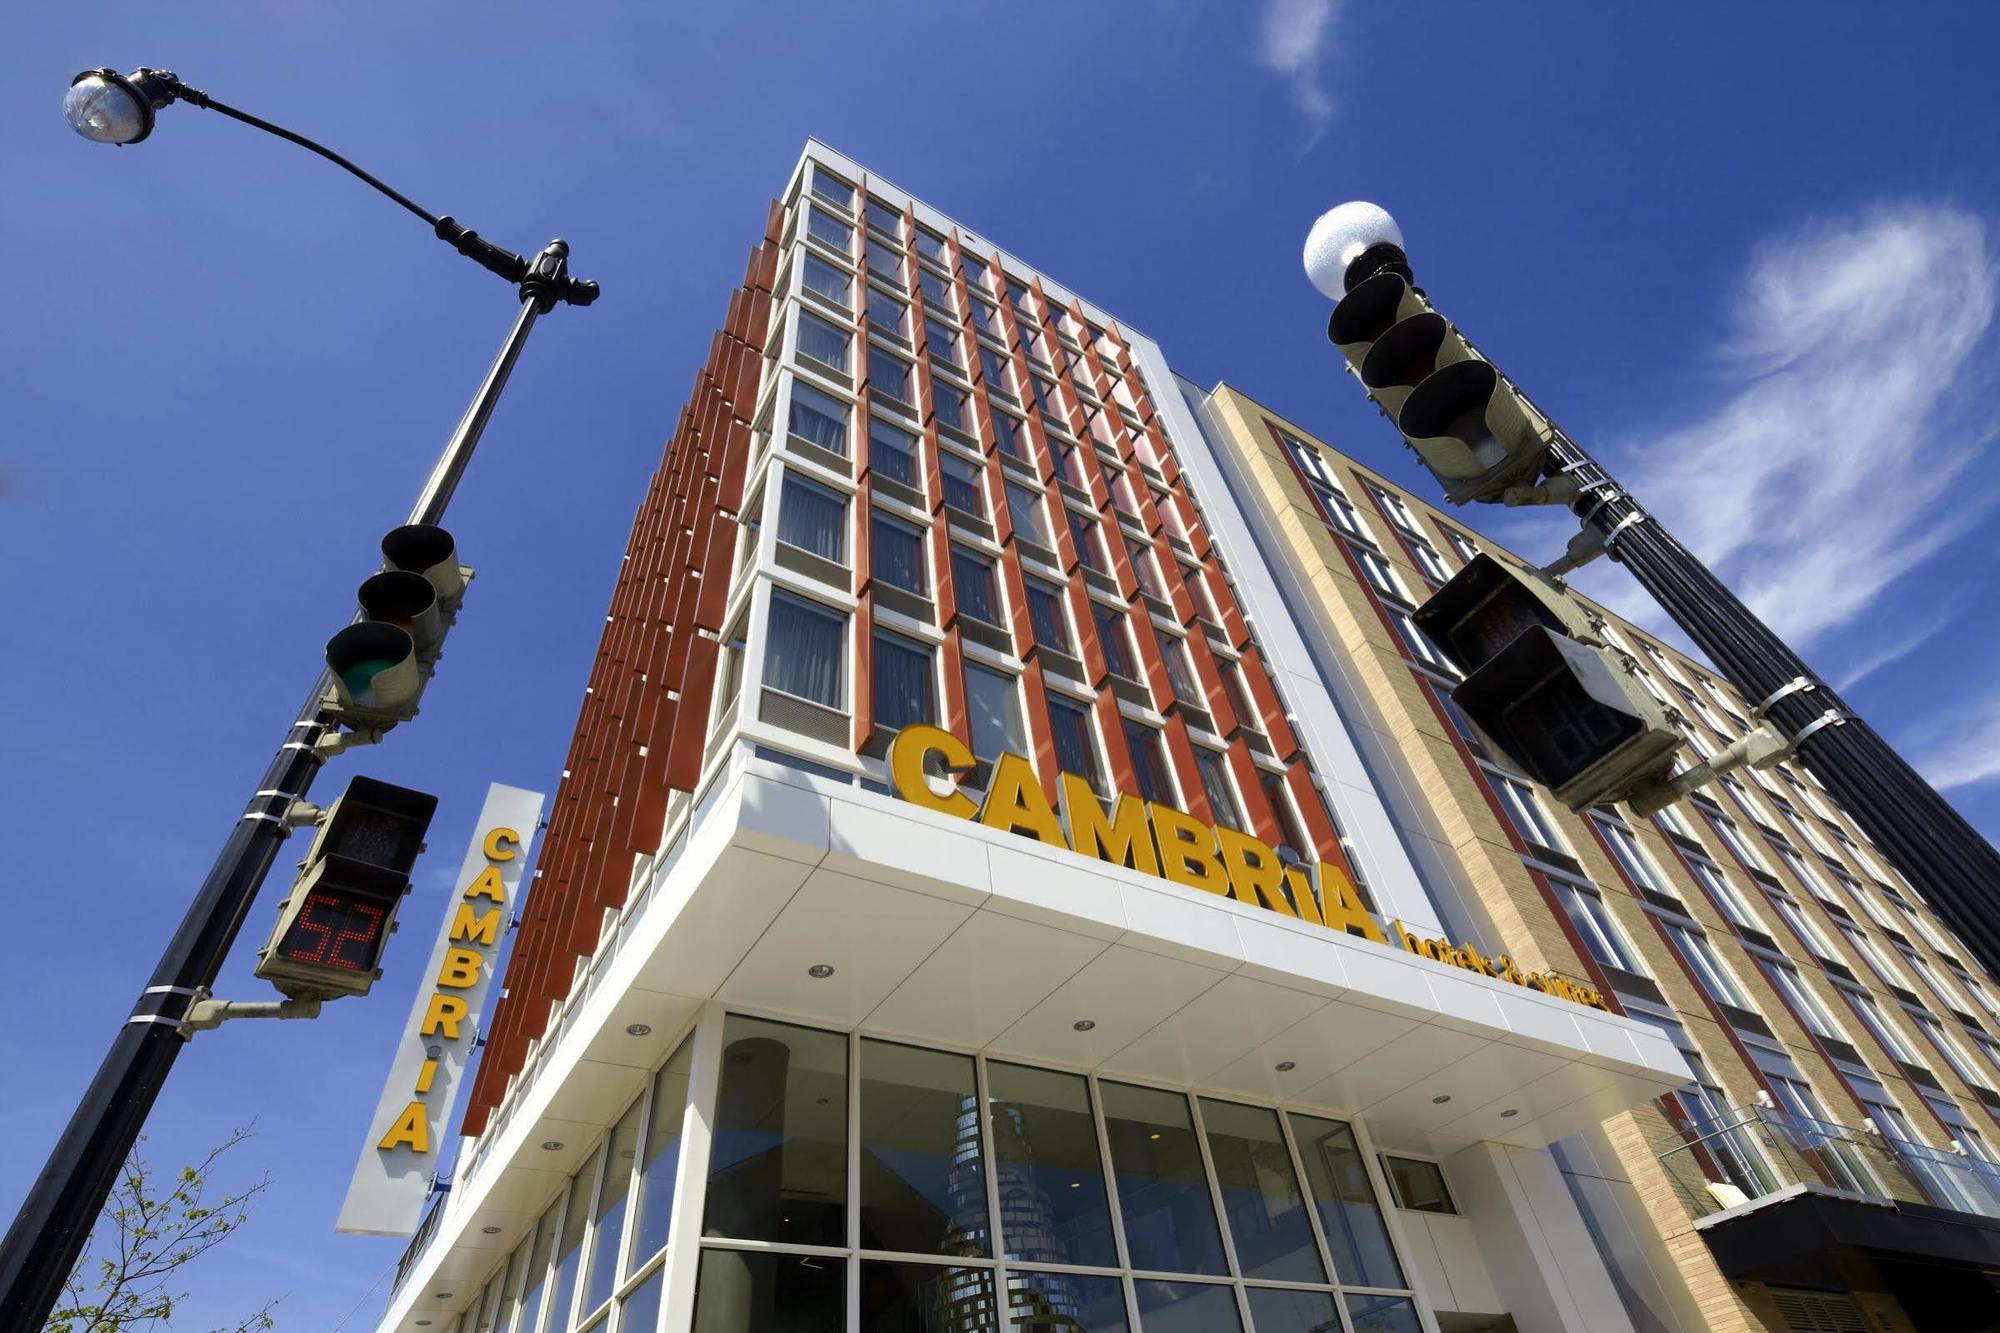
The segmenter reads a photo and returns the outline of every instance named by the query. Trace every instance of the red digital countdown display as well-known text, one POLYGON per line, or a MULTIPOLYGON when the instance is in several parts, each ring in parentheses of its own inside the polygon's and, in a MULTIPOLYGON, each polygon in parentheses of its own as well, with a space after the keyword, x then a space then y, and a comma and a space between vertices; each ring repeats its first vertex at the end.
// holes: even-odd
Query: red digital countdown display
POLYGON ((354 971, 372 971, 380 952, 388 913, 386 905, 376 898, 360 896, 331 888, 313 888, 276 950, 277 957, 292 962, 334 967, 354 971))

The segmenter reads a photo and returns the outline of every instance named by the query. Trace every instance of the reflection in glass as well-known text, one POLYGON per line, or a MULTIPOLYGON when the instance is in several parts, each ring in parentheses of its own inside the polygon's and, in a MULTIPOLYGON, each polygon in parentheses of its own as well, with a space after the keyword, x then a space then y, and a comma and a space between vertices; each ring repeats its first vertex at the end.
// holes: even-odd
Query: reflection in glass
POLYGON ((506 1333, 512 1327, 513 1305, 512 1294, 516 1289, 529 1243, 525 1241, 511 1255, 503 1277, 499 1283, 491 1326, 499 1333, 506 1333))
POLYGON ((1000 1328, 990 1270, 924 1264, 865 1261, 861 1264, 860 1327, 872 1333, 983 1333, 1000 1328))
POLYGON ((704 1248, 697 1278, 692 1333, 841 1333, 845 1326, 844 1295, 845 1263, 839 1259, 704 1248))
POLYGON ((1353 1284, 1380 1287, 1402 1287, 1406 1285, 1395 1257, 1367 1171, 1350 1127, 1343 1122, 1287 1113, 1311 1193, 1340 1281, 1353 1284))
POLYGON ((870 1249, 984 1257, 991 1253, 974 1068, 970 1057, 867 1039, 860 1046, 860 1245, 870 1249))
POLYGON ((845 1244, 847 1039, 839 1034, 732 1015, 726 1019, 703 1234, 795 1243, 834 1245, 845 1244))
POLYGON ((1137 1279, 1134 1283, 1140 1320, 1145 1333, 1241 1333, 1242 1325, 1233 1286, 1137 1279))
POLYGON ((655 1078, 634 1231, 633 1265, 637 1268, 668 1242, 688 1090, 693 1044, 691 1038, 681 1044, 655 1078))
POLYGON ((573 1178, 566 1205, 549 1303, 549 1328, 554 1329, 566 1328, 569 1321, 581 1256, 580 1252, 593 1185, 601 1158, 601 1153, 573 1178))
POLYGON ((1222 1274, 1227 1272, 1210 1193, 1186 1098, 1180 1094, 1116 1083, 1102 1083, 1104 1115, 1131 1267, 1144 1270, 1222 1274))
POLYGON ((1242 1277, 1307 1282, 1325 1282, 1326 1276, 1305 1210, 1305 1201, 1274 1110, 1203 1099, 1200 1107, 1211 1157, 1222 1195, 1224 1211, 1242 1277))
POLYGON ((618 1333, 651 1333, 658 1328, 665 1269, 663 1264, 641 1284, 619 1302, 618 1333))
POLYGON ((1254 1287, 1246 1289, 1254 1333, 1336 1333, 1341 1327, 1334 1297, 1331 1293, 1254 1287))
POLYGON ((1421 1325, 1411 1300, 1403 1297, 1350 1294, 1345 1297, 1354 1333, 1421 1333, 1421 1325))
POLYGON ((1122 1282, 1114 1277, 1012 1270, 1008 1274, 1009 1305, 1014 1333, 1127 1333, 1130 1328, 1122 1282))
POLYGON ((632 1106, 616 1125, 609 1141, 604 1179, 595 1211, 595 1227, 581 1311, 588 1314, 609 1298, 615 1284, 623 1240, 627 1201, 637 1149, 643 1099, 632 1106))
POLYGON ((560 1197, 544 1213, 536 1229, 516 1325, 524 1333, 535 1333, 542 1307, 549 1261, 555 1242, 562 1201, 560 1197))
POLYGON ((993 1061, 987 1065, 991 1120, 1005 1254, 1010 1261, 1115 1267, 1117 1258, 1087 1082, 1082 1076, 993 1061))

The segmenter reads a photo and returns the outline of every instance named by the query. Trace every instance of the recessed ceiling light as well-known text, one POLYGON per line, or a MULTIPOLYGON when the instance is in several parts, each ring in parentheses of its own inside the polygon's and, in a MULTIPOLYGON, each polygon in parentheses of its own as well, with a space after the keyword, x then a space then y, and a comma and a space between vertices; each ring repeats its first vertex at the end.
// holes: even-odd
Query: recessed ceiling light
POLYGON ((499 1234, 503 1228, 497 1225, 486 1225, 481 1228, 482 1234, 489 1235, 499 1234))
POLYGON ((1512 1108, 1501 1111, 1502 1118, 1513 1118, 1519 1114, 1518 1109, 1512 1108))
POLYGON ((819 963, 808 968, 808 975, 815 979, 824 979, 834 974, 835 969, 831 964, 819 963))
POLYGON ((626 1033, 631 1036, 638 1037, 649 1035, 652 1030, 651 1025, 636 1021, 625 1028, 626 1033))
POLYGON ((1095 1020, 1081 1019, 1076 1021, 1072 1024, 1073 1030, 1079 1032, 1087 1032, 1093 1030, 1096 1026, 1095 1020))
POLYGON ((432 1321, 427 1319, 419 1319, 415 1321, 415 1326, 420 1327, 427 1327, 431 1325, 432 1321))
POLYGON ((1431 1100, 1434 1105, 1443 1105, 1453 1100, 1449 1094, 1441 1094, 1433 1097, 1431 1100))
POLYGON ((455 1293, 449 1292, 439 1292, 434 1294, 434 1299, 445 1300, 453 1299, 455 1293))
POLYGON ((1286 1060, 1278 1063, 1275 1067, 1276 1072, 1288 1072, 1296 1068, 1296 1063, 1290 1060, 1286 1060))
POLYGON ((1149 1133, 1149 1141, 1157 1141, 1161 1139, 1162 1135, 1158 1132, 1149 1133))
POLYGON ((542 1142, 540 1146, 544 1151, 559 1151, 563 1149, 565 1145, 562 1141, 550 1139, 542 1142))

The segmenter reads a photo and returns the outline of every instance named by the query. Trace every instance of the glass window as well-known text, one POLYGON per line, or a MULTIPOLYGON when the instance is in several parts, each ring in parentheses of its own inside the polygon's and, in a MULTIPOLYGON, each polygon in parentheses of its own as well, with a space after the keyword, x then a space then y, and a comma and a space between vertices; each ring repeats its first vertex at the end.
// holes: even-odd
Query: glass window
POLYGON ((1136 680, 1132 649, 1125 614, 1099 604, 1092 603, 1093 617, 1108 670, 1113 674, 1129 680, 1136 680))
POLYGON ((850 365, 850 336, 848 332, 810 314, 801 313, 799 317, 798 338, 798 350, 800 354, 842 371, 848 370, 850 365))
POLYGON ((1175 698, 1181 702, 1203 708, 1207 707, 1205 695, 1197 683, 1186 639, 1161 636, 1165 666, 1175 698))
POLYGON ((883 348, 870 346, 868 358, 869 387, 899 401, 908 402, 910 398, 910 366, 883 348))
POLYGON ((1735 886, 1715 863, 1704 857, 1691 854, 1687 854, 1687 862, 1695 877, 1714 899, 1724 915, 1737 925, 1761 930, 1762 926, 1735 886))
POLYGON ((1098 517, 1087 516, 1068 506, 1063 506, 1080 562, 1085 569, 1104 574, 1108 564, 1098 517))
POLYGON ((1160 570, 1157 553, 1149 546, 1137 547, 1133 564, 1143 592, 1147 595, 1161 602, 1171 602, 1170 595, 1160 570))
POLYGON ((996 445, 1001 453, 1018 461, 1030 462, 1029 453, 1021 435, 1022 425, 1020 421, 1004 411, 994 410, 991 414, 996 445))
POLYGON ((789 470, 784 477, 777 535, 779 541, 837 563, 845 562, 846 498, 789 470))
POLYGON ((843 211, 851 212, 854 205, 855 190, 852 185, 828 174, 816 166, 810 172, 811 188, 813 193, 838 205, 843 211))
POLYGON ((947 242, 942 238, 920 227, 916 230, 915 245, 921 257, 941 265, 949 265, 949 252, 947 242))
POLYGON ((940 451, 940 469, 945 500, 948 505, 972 516, 984 518, 987 513, 980 467, 951 452, 940 451))
POLYGON ((989 1110, 1005 1257, 1010 1262, 1115 1267, 1117 1260, 1101 1160, 1086 1080, 1078 1075, 992 1061, 988 1062, 989 1110))
POLYGON ((950 384, 939 382, 934 378, 932 382, 932 403, 937 420, 943 425, 964 433, 969 433, 967 416, 969 400, 966 394, 950 384))
POLYGON ((992 760, 1004 753, 1020 753, 1025 750, 1017 681, 1015 677, 967 661, 965 665, 965 680, 972 747, 978 759, 992 760))
POLYGON ((1357 1293, 1344 1296, 1354 1333, 1421 1333, 1421 1326, 1413 1304, 1410 1298, 1357 1293))
POLYGON ((1047 547, 1050 541, 1041 506, 1041 498, 1037 493, 1018 483, 1009 481, 1006 486, 1010 519, 1017 535, 1022 539, 1047 547))
POLYGON ((958 331, 943 324, 936 319, 926 318, 926 342, 929 355, 941 360, 955 370, 963 365, 960 350, 960 335, 958 331))
POLYGON ((1637 887, 1658 892, 1663 888, 1660 878, 1643 851, 1632 831, 1620 822, 1600 816, 1594 816, 1596 823, 1619 866, 1637 887))
POLYGON ((1242 1277, 1315 1283, 1327 1280, 1305 1208, 1305 1200, 1275 1110, 1202 1099, 1200 1109, 1210 1155, 1222 1196, 1224 1214, 1242 1277))
POLYGON ((1086 706, 1053 695, 1048 699, 1052 733, 1061 769, 1085 778, 1095 789, 1102 790, 1101 775, 1092 733, 1089 710, 1086 706))
POLYGON ((1195 751, 1196 767, 1209 803, 1214 823, 1241 831, 1246 824, 1228 772, 1226 759, 1219 753, 1197 747, 1195 751))
MULTIPOLYGON (((864 1248, 916 1253, 985 1257, 990 1254, 986 1190, 973 1063, 971 1057, 866 1039, 861 1043, 860 1092, 859 1244, 864 1248)), ((990 1315, 993 1300, 989 1289, 984 1305, 990 1315)))
POLYGON ((900 634, 878 629, 873 638, 874 658, 872 666, 873 722, 878 729, 898 730, 909 725, 935 723, 936 713, 931 648, 900 634))
POLYGON ((867 314, 870 325, 899 338, 906 337, 908 309, 905 303, 878 288, 870 286, 867 290, 867 314))
POLYGON ((870 238, 865 244, 866 266, 871 275, 900 288, 906 285, 902 276, 903 256, 898 250, 870 238))
POLYGON ((917 440, 911 434, 877 418, 871 418, 869 423, 870 467, 878 475, 906 486, 916 487, 921 485, 918 463, 917 440))
POLYGON ((791 391, 789 414, 789 432, 843 457, 847 452, 848 404, 794 379, 791 391))
POLYGON ((1043 1330, 1075 1330, 1079 1333, 1128 1333, 1129 1326, 1122 1281, 1115 1277, 1008 1270, 1008 1300, 1015 1328, 1027 1333, 1039 1333, 1043 1330))
POLYGON ((1011 366, 1005 354, 991 347, 981 344, 980 355, 983 376, 989 391, 1012 395, 1014 391, 1011 366))
POLYGON ((1644 975, 1645 970, 1600 896, 1594 889, 1580 886, 1565 880, 1552 879, 1551 883, 1581 937, 1588 952, 1602 965, 1644 975))
POLYGON ((843 270, 811 254, 806 254, 802 266, 802 279, 804 287, 819 294, 840 305, 846 306, 851 298, 852 277, 843 270))
POLYGON ((872 197, 867 200, 866 215, 869 224, 893 237, 900 238, 903 222, 902 212, 872 197))
POLYGON ((815 239, 844 254, 851 253, 854 229, 817 208, 808 208, 808 233, 815 239))
POLYGON ((984 1333, 1001 1328, 994 1296, 992 1271, 986 1269, 867 1260, 860 1268, 860 1328, 885 1333, 984 1333))
POLYGON ((654 1271, 641 1285, 619 1301, 618 1327, 621 1333, 644 1333, 657 1328, 663 1295, 665 1268, 654 1271))
POLYGON ((1251 1287, 1247 1293, 1255 1333, 1325 1333, 1342 1328, 1332 1293, 1284 1289, 1251 1287))
MULTIPOLYGON (((726 1018, 720 1083, 715 1113, 703 1234, 767 1241, 838 1246, 845 1243, 847 1062, 846 1036, 732 1014, 726 1018)), ((702 1284, 708 1283, 708 1261, 720 1252, 704 1254, 702 1284)), ((756 1324, 757 1328, 788 1329, 804 1325, 756 1324)))
MULTIPOLYGON (((1186 1098, 1180 1094, 1110 1082, 1101 1084, 1106 1128, 1131 1267, 1155 1271, 1220 1274, 1227 1272, 1207 1179, 1186 1098)), ((1195 1324, 1187 1327, 1209 1329, 1217 1325, 1195 1324)))
POLYGON ((1421 538, 1413 537, 1408 539, 1408 545, 1421 569, 1432 580, 1438 583, 1443 583, 1451 577, 1451 571, 1435 548, 1421 538))
POLYGON ((542 1215, 532 1241, 533 1247, 528 1256, 527 1274, 516 1320, 516 1327, 523 1333, 533 1333, 541 1314, 550 1257, 555 1245, 563 1201, 560 1197, 542 1215))
POLYGON ((1485 773, 1517 831, 1529 844, 1558 851, 1566 850, 1560 835, 1542 811, 1534 792, 1525 783, 1486 768, 1485 773))
POLYGON ((927 269, 919 269, 919 289, 927 301, 948 312, 957 313, 952 284, 941 275, 927 269))
POLYGON ((928 596, 928 584, 922 532, 910 524, 877 511, 872 514, 871 533, 871 564, 874 577, 891 586, 922 596, 928 596))
POLYGON ((1160 731, 1126 718, 1124 725, 1125 736, 1140 794, 1147 800, 1173 805, 1178 799, 1170 779, 1160 731))
POLYGON ((1734 976, 1716 953, 1707 934, 1670 921, 1666 925, 1668 935, 1686 962, 1690 971, 1711 997, 1719 1003, 1742 1009, 1755 1009, 1734 976))
POLYGON ((952 570, 954 591, 959 612, 986 624, 998 626, 1001 622, 994 567, 989 559, 962 546, 954 545, 952 549, 952 570))
POLYGON ((1233 1288, 1227 1285, 1136 1279, 1134 1285, 1142 1327, 1149 1333, 1239 1333, 1242 1326, 1233 1288))
POLYGON ((1059 588, 1042 580, 1030 577, 1024 580, 1031 622, 1035 637, 1039 644, 1068 654, 1074 651, 1066 616, 1062 607, 1063 595, 1059 588))
POLYGON ((1889 1021, 1875 998, 1864 992, 1849 990, 1843 987, 1841 991, 1864 1025, 1894 1060, 1907 1064, 1921 1063, 1904 1038, 1889 1021))
POLYGON ((1205 577, 1195 566, 1180 565, 1184 585, 1193 604, 1197 618, 1211 625, 1220 624, 1220 618, 1205 577))
POLYGON ((662 1068, 654 1081, 634 1233, 634 1267, 643 1263, 668 1243, 692 1058, 692 1039, 684 1041, 662 1068))
POLYGON ((1262 733, 1265 729, 1260 709, 1255 700, 1249 684, 1249 666, 1239 661, 1234 667, 1224 667, 1222 674, 1229 693, 1229 699, 1239 725, 1252 732, 1262 733))
POLYGON ((551 1329, 568 1327, 581 1262, 581 1248, 598 1164, 596 1158, 572 1180, 569 1189, 553 1277, 550 1285, 549 1324, 551 1329))
POLYGON ((1384 1155, 1381 1161, 1397 1206, 1407 1210, 1447 1214, 1457 1213, 1438 1163, 1426 1160, 1384 1155))
POLYGON ((613 1129, 604 1158, 604 1170, 595 1210, 591 1251, 579 1314, 589 1314, 610 1297, 618 1276, 627 1210, 626 1205, 631 1186, 640 1132, 642 1101, 634 1103, 613 1129))
POLYGON ((693 1323, 694 1333, 845 1333, 845 1264, 838 1260, 778 1253, 707 1249, 702 1254, 698 1275, 693 1323))
POLYGON ((1356 545, 1349 546, 1368 581, 1377 591, 1400 600, 1406 598, 1390 564, 1377 552, 1369 548, 1356 545))
POLYGON ((1340 1281, 1357 1285, 1400 1288, 1405 1285, 1366 1166, 1350 1126, 1343 1122, 1296 1114, 1287 1114, 1314 1202, 1340 1281))

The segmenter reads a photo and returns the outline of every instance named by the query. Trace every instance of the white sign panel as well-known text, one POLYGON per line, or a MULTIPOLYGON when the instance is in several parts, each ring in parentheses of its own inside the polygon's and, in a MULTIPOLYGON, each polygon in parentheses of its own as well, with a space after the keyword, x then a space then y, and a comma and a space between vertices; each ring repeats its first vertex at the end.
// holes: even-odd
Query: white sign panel
POLYGON ((522 872, 544 800, 543 794, 491 783, 468 852, 448 901, 442 925, 336 1225, 339 1232, 403 1236, 413 1235, 437 1167, 444 1126, 477 1034, 477 1025, 516 899, 522 872))

